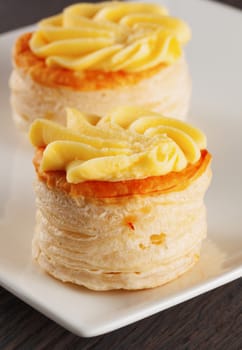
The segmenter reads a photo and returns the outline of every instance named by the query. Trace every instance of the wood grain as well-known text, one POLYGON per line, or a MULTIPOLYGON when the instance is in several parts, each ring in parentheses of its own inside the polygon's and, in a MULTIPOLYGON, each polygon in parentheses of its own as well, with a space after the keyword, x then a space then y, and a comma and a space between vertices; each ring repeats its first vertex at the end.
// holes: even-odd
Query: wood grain
MULTIPOLYGON (((60 349, 75 349, 86 350, 90 349, 105 350, 184 350, 242 350, 242 278, 231 283, 160 313, 121 329, 102 336, 91 338, 82 338, 72 334, 33 309, 2 288, 0 288, 0 350, 21 349, 25 350, 60 349)), ((60 0, 44 0, 40 1, 26 0, 21 0, 21 4, 16 0, 0 1, 0 32, 13 29, 20 26, 30 24, 43 17, 58 11, 68 4, 76 1, 60 0)), ((221 0, 220 2, 242 9, 242 0, 221 0)))
POLYGON ((3 289, 0 289, 0 349, 82 349, 92 349, 103 350, 108 349, 128 350, 137 349, 141 350, 172 349, 211 349, 242 350, 242 278, 231 283, 160 313, 108 334, 91 338, 82 338, 72 334, 48 319, 3 289))

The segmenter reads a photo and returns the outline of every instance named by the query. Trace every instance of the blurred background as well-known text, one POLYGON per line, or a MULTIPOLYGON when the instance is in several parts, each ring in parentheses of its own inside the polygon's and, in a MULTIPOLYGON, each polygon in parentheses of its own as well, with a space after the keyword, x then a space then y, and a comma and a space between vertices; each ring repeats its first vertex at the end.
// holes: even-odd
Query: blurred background
MULTIPOLYGON (((0 33, 4 32, 27 25, 32 24, 36 22, 44 17, 60 12, 63 8, 70 4, 76 3, 82 1, 68 0, 20 0, 0 0, 0 33)), ((217 2, 229 4, 241 9, 242 0, 216 0, 217 2)), ((86 0, 86 2, 99 2, 94 0, 90 1, 86 0)), ((213 0, 203 0, 206 1, 215 1, 213 0)))

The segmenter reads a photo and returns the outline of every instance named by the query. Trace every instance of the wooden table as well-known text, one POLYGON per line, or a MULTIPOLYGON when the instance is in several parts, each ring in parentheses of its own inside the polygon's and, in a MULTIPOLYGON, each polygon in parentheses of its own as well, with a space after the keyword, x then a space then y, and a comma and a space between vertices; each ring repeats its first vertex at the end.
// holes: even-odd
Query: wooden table
MULTIPOLYGON (((134 349, 145 350, 177 350, 181 349, 232 350, 242 350, 242 278, 231 283, 160 313, 108 334, 92 338, 81 338, 74 335, 45 317, 0 287, 0 350, 25 349, 67 349, 130 350, 134 349)), ((0 3, 0 32, 12 29, 32 23, 43 17, 56 12, 72 1, 66 0, 44 0, 40 1, 26 0, 19 1, 15 0, 2 1, 0 3)), ((219 2, 227 3, 242 9, 242 0, 224 0, 219 2)))

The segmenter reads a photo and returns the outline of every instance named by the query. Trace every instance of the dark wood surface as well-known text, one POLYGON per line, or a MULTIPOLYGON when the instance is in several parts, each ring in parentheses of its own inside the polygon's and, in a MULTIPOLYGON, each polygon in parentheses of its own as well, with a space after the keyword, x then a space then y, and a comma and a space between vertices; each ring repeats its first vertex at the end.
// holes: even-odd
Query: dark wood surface
MULTIPOLYGON (((182 349, 227 350, 242 350, 242 278, 224 286, 143 320, 108 334, 91 338, 82 338, 74 335, 50 320, 0 287, 0 350, 26 349, 67 349, 128 350, 178 350, 182 349)), ((56 12, 71 1, 65 0, 45 0, 39 1, 35 0, 0 0, 0 33, 9 30, 32 23, 45 16, 56 12)), ((222 2, 242 9, 242 0, 223 0, 222 2)), ((240 38, 242 39, 242 32, 240 38)))
POLYGON ((108 334, 91 338, 82 338, 74 335, 45 317, 4 290, 0 288, 0 349, 26 349, 76 349, 85 350, 89 349, 102 350, 180 350, 187 349, 216 350, 242 350, 242 279, 234 282, 150 317, 108 334))

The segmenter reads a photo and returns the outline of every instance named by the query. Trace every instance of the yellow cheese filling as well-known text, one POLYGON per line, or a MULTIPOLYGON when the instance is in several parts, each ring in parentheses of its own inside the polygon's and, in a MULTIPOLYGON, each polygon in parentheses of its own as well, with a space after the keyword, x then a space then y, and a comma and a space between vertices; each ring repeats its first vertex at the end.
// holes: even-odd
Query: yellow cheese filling
POLYGON ((40 167, 42 172, 57 170, 65 170, 67 182, 76 184, 87 180, 116 181, 134 179, 142 179, 147 177, 164 175, 173 171, 178 172, 184 169, 189 164, 193 164, 198 161, 201 155, 201 150, 206 148, 206 137, 200 130, 184 122, 174 119, 165 117, 157 113, 136 107, 123 107, 115 110, 108 115, 100 119, 85 115, 74 109, 67 108, 67 122, 65 127, 51 121, 40 119, 35 121, 31 126, 29 135, 32 143, 35 147, 45 147, 40 167))
POLYGON ((30 47, 34 54, 45 59, 48 66, 57 66, 76 71, 92 69, 92 70, 138 72, 154 67, 162 63, 171 64, 182 56, 182 47, 190 38, 191 34, 188 25, 182 20, 169 16, 167 10, 159 5, 133 2, 117 2, 119 1, 91 4, 85 3, 72 5, 63 10, 61 14, 43 20, 39 23, 37 31, 33 35, 30 42, 30 47))

